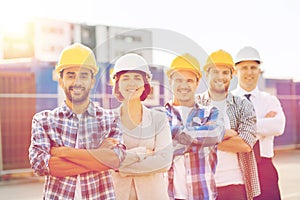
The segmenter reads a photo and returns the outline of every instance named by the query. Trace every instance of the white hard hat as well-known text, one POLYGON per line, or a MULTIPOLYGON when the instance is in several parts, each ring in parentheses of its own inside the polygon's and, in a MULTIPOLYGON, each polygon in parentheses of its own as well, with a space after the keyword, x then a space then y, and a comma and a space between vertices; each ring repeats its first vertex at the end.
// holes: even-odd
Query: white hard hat
POLYGON ((237 54, 235 58, 235 64, 236 64, 242 61, 259 61, 257 62, 262 63, 262 61, 258 52, 255 48, 249 46, 245 46, 247 47, 242 48, 237 54))
POLYGON ((115 61, 114 69, 111 75, 111 78, 114 79, 116 74, 119 72, 124 71, 132 71, 132 70, 144 72, 150 81, 152 77, 151 70, 150 72, 149 67, 145 59, 141 56, 137 54, 133 53, 129 53, 127 54, 126 54, 117 59, 116 63, 115 61))

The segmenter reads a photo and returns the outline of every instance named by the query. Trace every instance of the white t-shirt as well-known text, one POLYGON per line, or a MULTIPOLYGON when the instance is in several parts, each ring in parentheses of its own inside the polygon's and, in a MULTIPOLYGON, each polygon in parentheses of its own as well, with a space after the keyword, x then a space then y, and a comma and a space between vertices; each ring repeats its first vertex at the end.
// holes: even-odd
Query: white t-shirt
MULTIPOLYGON (((80 175, 77 176, 76 186, 74 198, 74 200, 80 200, 82 199, 81 188, 80 179, 80 175)), ((79 146, 79 138, 77 134, 75 148, 78 148, 79 146)), ((77 118, 79 119, 79 122, 82 116, 82 114, 77 114, 77 118)))
MULTIPOLYGON (((188 192, 186 182, 186 170, 184 160, 184 156, 182 155, 180 156, 176 156, 173 162, 174 174, 174 197, 180 199, 187 199, 188 195, 188 192)), ((188 116, 191 111, 193 107, 178 106, 174 106, 180 113, 180 115, 182 119, 183 124, 185 127, 187 120, 188 116)), ((188 133, 187 130, 186 133, 188 133)))
MULTIPOLYGON (((237 153, 227 152, 219 150, 217 152, 218 163, 216 169, 215 179, 217 187, 230 185, 233 184, 244 184, 241 168, 240 167, 238 161, 237 153)), ((223 118, 224 122, 225 129, 230 129, 230 120, 226 112, 227 107, 226 104, 226 98, 225 100, 219 101, 212 101, 213 105, 218 108, 219 111, 223 118)))

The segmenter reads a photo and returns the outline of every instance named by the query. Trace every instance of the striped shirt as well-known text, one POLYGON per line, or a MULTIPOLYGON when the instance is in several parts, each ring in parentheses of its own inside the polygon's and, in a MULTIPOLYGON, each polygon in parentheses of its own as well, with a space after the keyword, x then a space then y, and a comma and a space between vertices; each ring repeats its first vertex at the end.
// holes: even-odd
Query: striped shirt
MULTIPOLYGON (((226 100, 227 106, 227 113, 229 117, 231 129, 237 131, 239 136, 249 145, 253 147, 257 139, 255 133, 256 135, 256 117, 255 112, 253 106, 247 99, 243 99, 239 97, 234 96, 229 92, 226 100)), ((260 189, 257 168, 254 152, 252 151, 248 153, 241 152, 237 153, 238 155, 238 161, 241 168, 246 189, 248 200, 252 199, 260 194, 260 189)), ((197 102, 202 105, 211 105, 211 100, 207 91, 196 96, 197 102)))
MULTIPOLYGON (((77 136, 78 138, 78 148, 85 149, 94 149, 99 147, 104 138, 108 137, 113 137, 119 139, 121 135, 116 123, 117 119, 113 113, 113 112, 97 107, 91 102, 87 110, 82 114, 82 118, 79 120, 76 115, 65 103, 61 106, 51 111, 49 110, 39 112, 33 117, 32 124, 32 129, 31 144, 29 148, 29 157, 31 165, 35 173, 40 176, 45 176, 44 193, 44 199, 73 199, 75 191, 77 176, 71 176, 60 178, 51 176, 49 172, 49 167, 50 151, 51 147, 60 146, 75 147, 77 136)), ((92 171, 80 175, 81 190, 83 199, 115 199, 115 194, 113 188, 112 178, 109 171, 98 172, 92 171)), ((120 161, 124 160, 125 155, 124 151, 117 146, 114 150, 119 157, 120 161)))
MULTIPOLYGON (((186 185, 188 192, 188 199, 215 199, 217 194, 214 177, 217 162, 216 151, 216 144, 223 140, 224 132, 224 128, 219 120, 219 116, 218 111, 215 107, 195 105, 189 114, 186 123, 186 127, 183 127, 183 122, 179 112, 171 103, 167 103, 165 106, 167 110, 167 114, 170 124, 173 141, 173 145, 177 143, 175 136, 184 129, 188 131, 196 131, 196 143, 192 143, 188 148, 178 148, 174 147, 174 158, 175 160, 177 155, 184 155, 184 163, 186 171, 182 172, 186 174, 186 185)), ((174 170, 173 163, 169 171, 168 170, 169 185, 168 189, 170 198, 174 200, 174 170)))

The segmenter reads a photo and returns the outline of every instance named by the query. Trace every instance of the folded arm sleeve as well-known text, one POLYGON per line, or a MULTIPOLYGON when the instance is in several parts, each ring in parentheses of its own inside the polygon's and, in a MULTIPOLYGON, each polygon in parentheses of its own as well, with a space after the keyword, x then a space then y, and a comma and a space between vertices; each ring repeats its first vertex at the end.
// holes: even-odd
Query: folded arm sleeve
POLYGON ((283 111, 282 107, 279 101, 276 97, 270 96, 268 102, 269 111, 274 111, 277 113, 275 117, 269 118, 258 118, 257 121, 257 133, 262 136, 278 136, 283 134, 284 132, 286 120, 285 115, 283 111))
POLYGON ((145 159, 142 159, 130 165, 124 166, 121 165, 120 169, 120 173, 121 172, 128 174, 133 174, 137 175, 142 174, 153 173, 163 171, 167 171, 171 165, 173 155, 173 151, 171 135, 169 124, 164 113, 163 112, 160 119, 162 120, 156 120, 156 123, 160 123, 155 125, 161 128, 156 132, 154 140, 155 140, 155 144, 154 153, 151 155, 146 156, 145 159))
POLYGON ((244 99, 241 102, 241 109, 239 112, 240 114, 238 118, 237 117, 238 123, 238 128, 237 133, 238 131, 238 136, 241 138, 252 148, 257 140, 256 129, 256 116, 253 105, 248 100, 244 99))
POLYGON ((29 149, 29 158, 30 164, 35 173, 40 176, 49 175, 49 167, 50 151, 51 142, 49 138, 45 129, 45 125, 44 128, 41 122, 43 117, 43 113, 37 113, 33 118, 32 122, 31 139, 31 143, 29 149))
POLYGON ((199 126, 195 128, 196 134, 196 143, 193 143, 193 145, 199 145, 204 147, 213 146, 221 142, 224 136, 225 132, 224 123, 223 119, 219 113, 218 109, 214 107, 210 109, 210 114, 207 121, 203 126, 199 126))

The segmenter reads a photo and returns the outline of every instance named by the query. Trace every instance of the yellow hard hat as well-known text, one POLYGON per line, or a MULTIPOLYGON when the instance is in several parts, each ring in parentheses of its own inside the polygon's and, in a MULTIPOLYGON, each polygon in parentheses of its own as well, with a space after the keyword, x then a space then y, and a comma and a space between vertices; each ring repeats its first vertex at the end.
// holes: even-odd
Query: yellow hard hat
POLYGON ((166 72, 168 77, 170 78, 172 74, 176 71, 190 71, 194 73, 197 77, 198 81, 202 76, 202 74, 200 69, 200 65, 197 59, 191 55, 187 53, 176 57, 173 61, 168 71, 166 72))
POLYGON ((96 62, 95 56, 92 50, 86 46, 83 45, 79 43, 76 43, 69 46, 64 49, 63 50, 60 55, 58 64, 56 65, 55 70, 59 74, 63 69, 74 66, 78 66, 87 68, 91 70, 92 70, 94 76, 97 74, 99 69, 96 62))
POLYGON ((234 69, 234 64, 232 56, 230 54, 223 50, 219 50, 214 52, 207 58, 206 64, 203 68, 204 71, 207 72, 209 68, 209 67, 214 66, 225 66, 229 67, 232 71, 233 73, 234 69))

